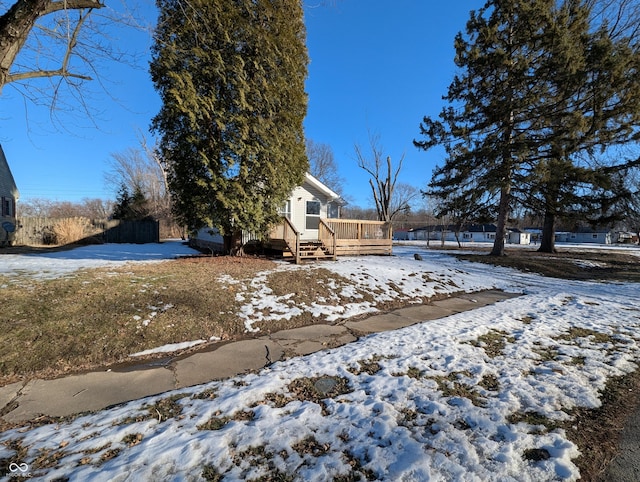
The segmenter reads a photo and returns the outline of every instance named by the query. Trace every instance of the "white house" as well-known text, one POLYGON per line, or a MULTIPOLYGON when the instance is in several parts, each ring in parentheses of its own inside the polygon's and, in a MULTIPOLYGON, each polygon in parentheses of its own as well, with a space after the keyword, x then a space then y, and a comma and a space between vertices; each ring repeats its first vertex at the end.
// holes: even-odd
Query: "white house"
POLYGON ((4 153, 0 144, 0 246, 4 246, 13 242, 17 225, 16 212, 16 207, 19 196, 18 190, 4 153))
POLYGON ((347 204, 342 198, 312 175, 307 173, 303 184, 295 188, 282 209, 281 214, 289 219, 300 234, 301 240, 318 240, 318 230, 320 218, 338 218, 340 214, 340 208, 347 204))
MULTIPOLYGON (((307 172, 303 184, 295 188, 280 210, 281 214, 291 222, 299 234, 301 240, 310 241, 319 239, 319 230, 320 218, 338 218, 340 214, 340 208, 347 203, 336 193, 312 175, 307 172)), ((209 227, 200 229, 191 239, 191 244, 221 252, 223 248, 223 238, 217 231, 209 227)))

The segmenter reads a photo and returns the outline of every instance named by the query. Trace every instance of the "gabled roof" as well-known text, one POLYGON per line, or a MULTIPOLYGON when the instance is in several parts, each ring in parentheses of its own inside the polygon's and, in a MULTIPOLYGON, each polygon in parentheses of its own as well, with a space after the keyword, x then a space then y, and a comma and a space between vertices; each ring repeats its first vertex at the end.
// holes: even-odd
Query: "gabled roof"
POLYGON ((9 193, 16 199, 18 199, 19 195, 18 189, 8 164, 8 162, 2 149, 2 147, 0 144, 0 192, 5 193, 9 193))
POLYGON ((342 205, 346 205, 347 203, 342 197, 309 173, 305 173, 305 182, 307 182, 313 187, 319 191, 323 194, 327 196, 328 201, 338 203, 342 205))

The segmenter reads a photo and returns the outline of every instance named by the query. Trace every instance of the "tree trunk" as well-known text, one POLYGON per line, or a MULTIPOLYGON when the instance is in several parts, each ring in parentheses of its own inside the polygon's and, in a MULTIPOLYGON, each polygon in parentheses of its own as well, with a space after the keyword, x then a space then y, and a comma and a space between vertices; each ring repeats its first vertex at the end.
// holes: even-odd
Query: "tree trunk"
POLYGON ((504 256, 505 254, 504 250, 506 233, 507 225, 506 227, 510 212, 511 194, 510 196, 511 186, 507 185, 501 189, 501 194, 499 203, 499 207, 497 223, 496 236, 490 256, 504 256))
POLYGON ((223 236, 223 242, 224 244, 223 248, 225 254, 233 256, 240 256, 243 254, 242 237, 242 231, 236 229, 232 234, 223 236))
POLYGON ((546 212, 545 214, 540 247, 537 252, 550 253, 556 253, 555 244, 555 214, 550 212, 546 212))

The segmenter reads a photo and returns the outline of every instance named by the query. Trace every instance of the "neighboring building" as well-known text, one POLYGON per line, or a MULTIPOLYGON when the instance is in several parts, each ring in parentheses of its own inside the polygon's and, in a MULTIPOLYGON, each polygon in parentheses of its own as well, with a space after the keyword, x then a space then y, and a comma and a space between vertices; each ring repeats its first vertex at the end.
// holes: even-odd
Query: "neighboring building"
POLYGON ((507 234, 507 242, 510 244, 516 244, 527 245, 531 243, 531 234, 527 232, 520 231, 519 229, 510 229, 507 234))
MULTIPOLYGON (((593 229, 589 227, 584 227, 571 231, 556 231, 554 234, 556 243, 584 243, 607 244, 611 244, 614 242, 618 242, 617 239, 610 230, 604 229, 593 229)), ((542 237, 542 229, 536 228, 526 228, 525 231, 531 234, 531 239, 536 243, 540 241, 542 237)))
MULTIPOLYGON (((496 237, 497 227, 493 224, 470 224, 462 227, 458 233, 458 237, 456 238, 456 225, 433 225, 416 228, 409 230, 407 239, 414 240, 423 240, 440 241, 457 242, 458 240, 462 243, 483 242, 488 242, 493 243, 496 237)), ((507 229, 506 242, 513 244, 530 244, 531 240, 531 235, 527 232, 523 232, 517 229, 507 229)))
POLYGON ((405 240, 409 240, 409 231, 406 229, 395 229, 393 232, 393 239, 396 240, 400 241, 405 240))
POLYGON ((494 242, 497 228, 492 224, 470 224, 462 227, 458 234, 458 238, 456 238, 456 225, 432 225, 410 229, 408 235, 408 239, 413 240, 425 240, 442 241, 440 240, 455 242, 459 241, 462 242, 494 242))
POLYGON ((556 242, 581 243, 612 244, 612 234, 610 230, 602 229, 594 229, 587 227, 583 227, 571 232, 556 233, 556 242))
POLYGON ((0 246, 9 245, 13 243, 15 236, 15 231, 17 227, 16 210, 19 193, 16 184, 1 146, 0 144, 0 246))

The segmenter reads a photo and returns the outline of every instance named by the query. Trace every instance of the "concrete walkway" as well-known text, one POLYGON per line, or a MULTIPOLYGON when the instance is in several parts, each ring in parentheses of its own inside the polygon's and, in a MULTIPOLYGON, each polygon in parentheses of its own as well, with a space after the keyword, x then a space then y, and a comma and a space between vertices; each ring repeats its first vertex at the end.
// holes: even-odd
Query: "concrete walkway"
POLYGON ((336 325, 320 324, 282 331, 258 338, 214 345, 206 349, 183 357, 169 358, 144 364, 87 373, 51 380, 35 379, 0 387, 0 414, 5 421, 15 423, 31 420, 43 415, 57 417, 104 409, 109 406, 177 389, 226 378, 250 371, 260 369, 276 361, 290 357, 304 355, 356 341, 360 336, 402 328, 419 322, 432 320, 488 305, 517 295, 491 290, 449 298, 426 305, 417 305, 362 319, 343 322, 336 325))

